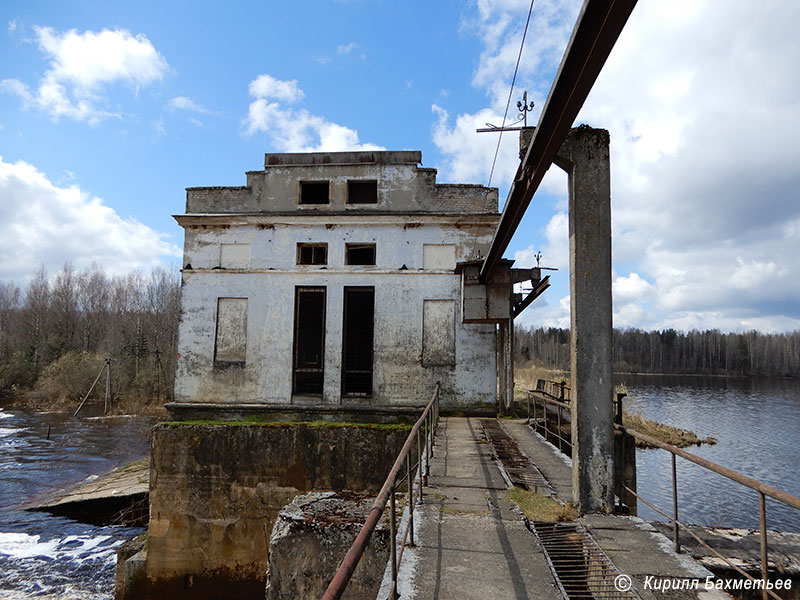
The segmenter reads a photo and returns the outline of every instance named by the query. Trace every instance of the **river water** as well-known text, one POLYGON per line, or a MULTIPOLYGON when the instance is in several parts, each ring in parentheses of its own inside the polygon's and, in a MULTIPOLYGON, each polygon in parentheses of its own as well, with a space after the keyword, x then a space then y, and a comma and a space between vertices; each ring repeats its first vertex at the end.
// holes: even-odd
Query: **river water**
POLYGON ((143 529, 124 527, 97 527, 42 513, 22 511, 20 507, 51 492, 100 474, 124 463, 144 457, 149 449, 148 438, 153 419, 138 417, 84 417, 77 419, 63 413, 37 413, 3 407, 0 413, 0 599, 34 598, 67 600, 112 599, 117 546, 141 533, 143 529), (48 425, 52 430, 47 440, 48 425))
MULTIPOLYGON (((685 450, 800 497, 800 380, 657 376, 626 376, 617 378, 626 383, 630 397, 626 399, 626 409, 654 420, 694 431, 701 437, 717 437, 718 444, 690 447, 685 450)), ((679 518, 688 523, 758 529, 758 493, 683 459, 677 458, 679 518)), ((672 513, 671 461, 669 453, 661 450, 637 450, 637 492, 668 514, 672 513)), ((767 527, 800 533, 800 511, 767 498, 767 527)), ((667 520, 640 502, 639 515, 647 519, 667 520)))

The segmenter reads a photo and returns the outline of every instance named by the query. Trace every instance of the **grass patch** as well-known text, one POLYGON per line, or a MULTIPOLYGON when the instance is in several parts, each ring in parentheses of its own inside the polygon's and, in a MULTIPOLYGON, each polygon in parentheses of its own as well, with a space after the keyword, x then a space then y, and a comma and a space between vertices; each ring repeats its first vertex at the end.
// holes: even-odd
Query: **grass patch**
POLYGON ((333 429, 344 428, 352 428, 407 432, 412 429, 412 425, 406 424, 390 424, 343 422, 318 420, 312 421, 267 421, 258 416, 252 416, 244 420, 235 421, 217 420, 202 420, 168 421, 160 424, 170 427, 199 426, 253 426, 279 428, 286 428, 301 427, 315 429, 329 428, 333 429))
MULTIPOLYGON (((708 444, 712 445, 717 443, 716 438, 711 437, 701 438, 692 431, 675 427, 647 419, 640 415, 627 413, 623 409, 623 426, 634 430, 680 448, 685 448, 694 445, 708 444)), ((636 438, 636 446, 643 448, 652 448, 653 446, 636 438)))
POLYGON ((579 516, 577 509, 570 503, 563 505, 549 497, 522 488, 518 486, 514 486, 508 493, 509 499, 518 505, 528 519, 532 521, 543 522, 555 522, 572 521, 579 516))
POLYGON ((147 469, 149 470, 150 458, 149 456, 140 460, 131 462, 117 468, 113 470, 113 473, 122 473, 135 472, 147 469))

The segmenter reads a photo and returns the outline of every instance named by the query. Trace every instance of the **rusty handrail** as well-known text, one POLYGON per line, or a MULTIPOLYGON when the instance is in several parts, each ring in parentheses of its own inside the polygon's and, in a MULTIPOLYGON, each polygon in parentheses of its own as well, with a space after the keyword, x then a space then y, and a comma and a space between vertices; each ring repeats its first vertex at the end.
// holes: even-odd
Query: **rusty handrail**
POLYGON ((615 424, 615 428, 632 436, 683 458, 730 479, 740 484, 762 493, 800 511, 800 498, 792 495, 779 489, 727 468, 688 452, 682 449, 621 425, 615 424))
MULTIPOLYGON (((680 544, 678 536, 678 526, 685 528, 692 536, 697 537, 689 529, 678 520, 677 474, 675 461, 675 457, 679 456, 702 467, 725 477, 739 484, 758 492, 759 508, 759 526, 761 553, 761 577, 765 586, 762 590, 762 599, 766 600, 769 595, 778 598, 776 594, 766 587, 768 580, 768 547, 766 517, 766 506, 765 497, 768 496, 788 506, 800 510, 800 498, 769 485, 700 457, 691 453, 647 435, 615 423, 614 427, 619 430, 647 443, 671 453, 672 469, 673 517, 671 517, 648 502, 628 488, 636 497, 655 510, 673 521, 673 548, 676 553, 680 551, 680 544)), ((715 554, 720 554, 712 549, 715 554)), ((737 571, 742 571, 734 566, 737 571)))
MULTIPOLYGON (((426 433, 425 448, 426 456, 430 456, 430 445, 435 427, 438 420, 438 409, 440 385, 437 381, 433 396, 412 428, 376 499, 362 528, 345 556, 323 595, 321 600, 338 600, 344 592, 349 581, 390 498, 394 499, 398 475, 405 461, 410 460, 409 455, 414 439, 417 439, 418 461, 417 465, 419 478, 422 480, 421 466, 422 462, 420 443, 418 434, 423 424, 426 424, 426 433)), ((395 534, 391 540, 393 576, 392 597, 396 596, 396 569, 399 561, 395 561, 395 534)), ((406 475, 401 479, 409 478, 407 486, 412 487, 409 467, 406 475)), ((408 505, 409 513, 413 515, 413 502, 408 505)), ((392 530, 394 530, 394 514, 391 515, 392 530)))

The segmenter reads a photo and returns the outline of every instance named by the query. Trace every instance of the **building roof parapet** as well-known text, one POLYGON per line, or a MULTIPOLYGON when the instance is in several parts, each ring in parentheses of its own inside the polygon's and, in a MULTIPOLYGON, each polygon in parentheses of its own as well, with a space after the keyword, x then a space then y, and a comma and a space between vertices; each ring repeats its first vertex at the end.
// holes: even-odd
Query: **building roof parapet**
POLYGON ((265 169, 270 167, 332 165, 373 164, 394 164, 417 165, 422 162, 421 151, 351 151, 347 152, 322 152, 300 153, 265 153, 265 169))

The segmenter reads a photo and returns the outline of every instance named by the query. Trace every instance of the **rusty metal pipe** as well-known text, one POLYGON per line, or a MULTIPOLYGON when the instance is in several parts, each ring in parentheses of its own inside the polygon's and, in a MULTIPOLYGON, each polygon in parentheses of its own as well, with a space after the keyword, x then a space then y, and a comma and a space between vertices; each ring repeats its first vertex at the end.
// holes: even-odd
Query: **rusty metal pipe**
POLYGON ((413 440, 431 409, 433 404, 438 396, 439 384, 437 383, 433 396, 412 428, 379 493, 375 500, 368 516, 353 544, 346 554, 322 597, 322 600, 338 600, 343 593, 357 565, 382 514, 389 497, 393 493, 395 481, 404 461, 412 448, 413 440))
POLYGON ((677 479, 676 458, 675 454, 671 454, 672 483, 673 499, 673 550, 676 554, 680 552, 679 530, 678 523, 679 518, 678 511, 677 479))
POLYGON ((762 590, 762 596, 763 600, 767 600, 768 596, 766 586, 768 579, 767 529, 766 522, 766 501, 764 492, 759 492, 759 513, 760 535, 761 566, 762 578, 764 581, 764 587, 762 590))
POLYGON ((411 475, 411 457, 410 453, 406 456, 407 478, 407 504, 409 511, 409 524, 408 526, 410 530, 410 545, 415 547, 414 534, 414 529, 413 514, 414 510, 413 493, 413 483, 411 475))
POLYGON ((390 513, 390 535, 391 539, 390 552, 391 576, 392 584, 392 593, 390 596, 391 600, 396 600, 397 596, 397 558, 396 539, 397 535, 396 526, 396 518, 395 491, 392 490, 389 497, 390 513))

